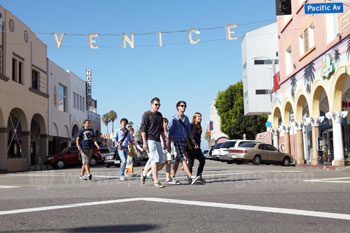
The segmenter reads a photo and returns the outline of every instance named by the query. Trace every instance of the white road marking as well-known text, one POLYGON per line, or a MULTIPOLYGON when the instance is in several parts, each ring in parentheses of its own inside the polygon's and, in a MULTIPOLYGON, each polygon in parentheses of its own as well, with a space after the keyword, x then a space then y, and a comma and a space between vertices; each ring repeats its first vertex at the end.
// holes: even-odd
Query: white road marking
POLYGON ((339 177, 337 178, 331 178, 317 179, 307 180, 302 180, 305 182, 324 183, 350 183, 350 181, 345 181, 343 181, 348 179, 350 180, 350 177, 339 177))
POLYGON ((14 188, 18 188, 21 186, 10 186, 0 185, 0 189, 9 189, 14 188))
POLYGON ((22 209, 12 210, 0 211, 0 215, 8 215, 26 213, 45 211, 63 209, 91 206, 110 204, 123 203, 139 201, 154 202, 171 204, 175 204, 206 207, 230 209, 250 211, 259 212, 269 213, 284 214, 302 216, 317 217, 331 219, 350 220, 350 214, 333 213, 329 212, 314 211, 293 209, 283 208, 269 207, 246 205, 224 203, 208 202, 198 201, 178 200, 174 199, 154 198, 144 198, 132 198, 112 200, 92 202, 61 205, 42 207, 22 209))

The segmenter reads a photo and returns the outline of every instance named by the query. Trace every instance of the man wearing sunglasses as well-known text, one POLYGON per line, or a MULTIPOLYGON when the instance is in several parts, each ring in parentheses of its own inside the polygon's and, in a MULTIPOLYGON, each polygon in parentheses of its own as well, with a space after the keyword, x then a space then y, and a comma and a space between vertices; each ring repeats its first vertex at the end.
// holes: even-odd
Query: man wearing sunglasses
POLYGON ((158 97, 156 97, 151 100, 151 110, 144 113, 142 118, 141 127, 140 129, 142 133, 143 149, 148 152, 150 162, 150 166, 146 165, 141 174, 141 183, 143 184, 145 183, 146 175, 151 169, 154 183, 153 185, 158 188, 164 188, 164 186, 159 182, 158 177, 158 171, 162 168, 165 161, 165 157, 163 153, 163 150, 160 139, 161 135, 165 142, 165 137, 163 127, 163 116, 159 111, 160 105, 160 101, 158 97))
POLYGON ((172 181, 175 185, 180 183, 175 179, 175 175, 177 171, 180 162, 182 162, 183 168, 187 175, 189 184, 195 184, 198 180, 197 178, 192 181, 192 175, 189 169, 187 164, 186 149, 187 145, 191 150, 192 148, 190 141, 191 141, 194 148, 198 148, 198 146, 194 139, 192 135, 190 123, 188 117, 184 113, 187 107, 186 102, 181 100, 176 105, 178 113, 173 118, 170 122, 169 127, 168 150, 169 154, 171 151, 171 142, 173 140, 176 152, 175 162, 173 166, 172 175, 172 181))

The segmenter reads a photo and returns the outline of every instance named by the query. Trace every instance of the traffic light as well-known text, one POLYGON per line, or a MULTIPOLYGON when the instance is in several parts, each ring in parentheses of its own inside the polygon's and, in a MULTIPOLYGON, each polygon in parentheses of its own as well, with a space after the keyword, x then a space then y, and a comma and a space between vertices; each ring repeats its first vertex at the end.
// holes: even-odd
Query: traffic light
POLYGON ((292 9, 291 0, 276 0, 276 15, 291 15, 292 11, 292 9))

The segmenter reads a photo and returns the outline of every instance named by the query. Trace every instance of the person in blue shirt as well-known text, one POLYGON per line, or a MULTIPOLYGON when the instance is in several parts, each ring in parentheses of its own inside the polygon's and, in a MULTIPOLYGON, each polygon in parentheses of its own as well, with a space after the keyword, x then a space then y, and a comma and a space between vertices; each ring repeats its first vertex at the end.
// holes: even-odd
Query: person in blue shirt
POLYGON ((120 180, 125 180, 125 174, 126 162, 128 154, 128 144, 133 142, 130 134, 126 127, 128 123, 128 121, 126 118, 122 118, 120 122, 121 124, 121 128, 120 128, 115 132, 115 136, 113 137, 113 141, 117 148, 121 163, 120 166, 120 180))
POLYGON ((76 144, 81 156, 82 160, 82 167, 80 177, 81 181, 86 179, 84 176, 85 171, 86 171, 88 175, 88 179, 90 180, 92 179, 92 175, 91 175, 89 166, 92 154, 93 145, 95 145, 99 150, 99 146, 95 138, 94 132, 93 131, 90 127, 91 124, 89 120, 85 120, 83 124, 83 128, 80 130, 76 139, 76 144))
POLYGON ((194 148, 198 148, 198 146, 192 135, 190 123, 188 117, 184 113, 187 107, 186 102, 181 100, 176 105, 178 113, 173 118, 170 122, 169 127, 168 150, 169 153, 171 153, 171 142, 173 140, 176 152, 175 162, 173 166, 172 173, 172 180, 175 184, 179 184, 178 183, 175 178, 176 173, 180 162, 181 162, 186 173, 188 177, 188 184, 194 184, 199 180, 197 179, 192 180, 192 175, 188 167, 186 154, 186 148, 192 149, 190 142, 191 141, 194 148))

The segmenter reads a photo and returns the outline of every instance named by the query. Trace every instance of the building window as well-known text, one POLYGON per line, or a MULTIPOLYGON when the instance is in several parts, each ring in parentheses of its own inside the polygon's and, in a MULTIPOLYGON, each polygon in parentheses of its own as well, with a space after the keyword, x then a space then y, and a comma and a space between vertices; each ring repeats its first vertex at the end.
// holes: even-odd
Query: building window
POLYGON ((17 60, 14 58, 12 58, 12 80, 16 82, 17 80, 17 60))
POLYGON ((292 57, 292 53, 291 46, 289 46, 285 52, 285 63, 286 75, 290 74, 292 71, 293 62, 292 57))
POLYGON ((15 59, 17 58, 12 58, 12 80, 14 81, 22 84, 23 82, 22 78, 23 70, 23 62, 19 60, 15 59))
POLYGON ((0 76, 4 75, 3 74, 3 51, 1 47, 0 49, 0 76))
POLYGON ((299 41, 300 55, 301 56, 306 53, 312 48, 314 47, 314 27, 315 26, 311 25, 301 33, 299 37, 299 41))
POLYGON ((80 96, 80 106, 79 110, 83 111, 82 110, 83 106, 82 96, 80 96))
MULTIPOLYGON (((264 60, 254 60, 254 64, 257 65, 271 64, 270 65, 272 64, 272 60, 268 59, 264 60)), ((274 60, 275 64, 279 64, 279 60, 277 59, 274 60)))
POLYGON ((85 112, 85 98, 83 96, 83 102, 82 111, 85 112))
POLYGON ((22 75, 23 71, 22 73, 23 67, 23 62, 19 61, 18 62, 18 82, 22 84, 23 84, 22 75))
POLYGON ((76 105, 75 104, 77 103, 75 102, 77 97, 76 96, 74 91, 73 94, 73 108, 76 108, 76 105))
POLYGON ((39 90, 39 72, 33 69, 32 70, 32 88, 36 90, 39 90))
POLYGON ((66 87, 62 86, 64 85, 59 84, 58 88, 59 90, 59 98, 58 107, 59 111, 66 112, 66 87))
POLYGON ((327 34, 326 32, 327 38, 327 43, 329 43, 334 40, 339 32, 338 23, 338 14, 326 14, 326 26, 327 34))
POLYGON ((259 89, 261 90, 256 90, 256 95, 259 95, 270 94, 270 90, 265 90, 259 89))

